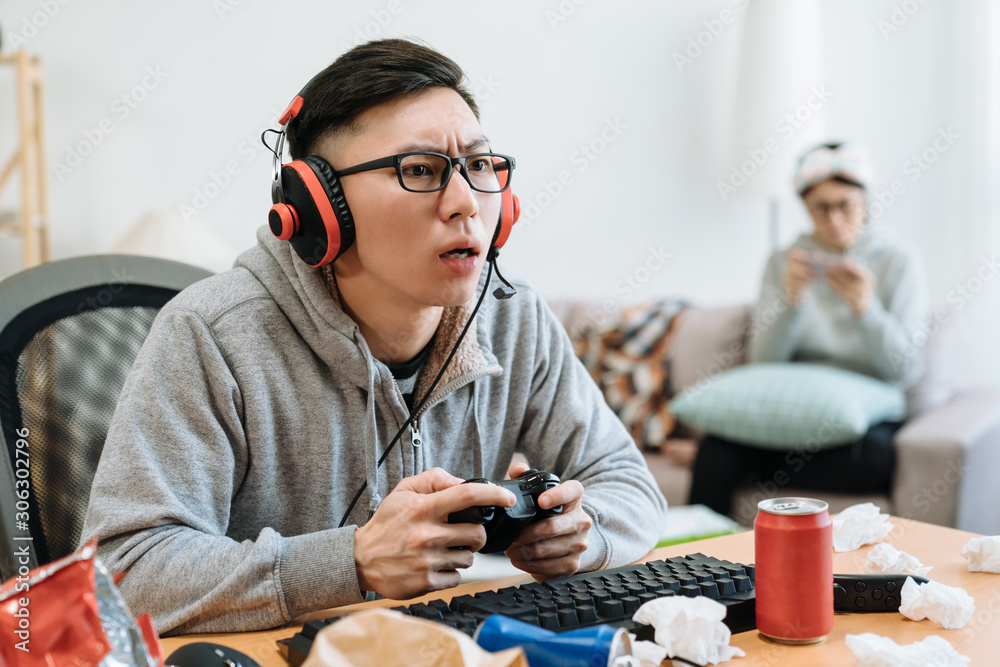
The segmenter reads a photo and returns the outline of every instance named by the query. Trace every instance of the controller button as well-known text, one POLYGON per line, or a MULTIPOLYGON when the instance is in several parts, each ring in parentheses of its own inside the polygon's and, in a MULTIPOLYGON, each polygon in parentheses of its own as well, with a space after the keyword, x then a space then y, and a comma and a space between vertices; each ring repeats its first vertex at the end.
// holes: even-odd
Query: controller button
POLYGON ((857 581, 854 586, 855 591, 859 593, 864 592, 866 589, 866 584, 862 581, 857 581))
POLYGON ((892 596, 888 596, 885 601, 886 607, 891 608, 898 609, 896 599, 892 596))
POLYGON ((885 587, 888 592, 893 592, 896 590, 897 586, 896 582, 892 581, 887 581, 885 587))
POLYGON ((871 595, 874 600, 878 600, 882 599, 883 595, 883 593, 879 588, 878 590, 877 588, 872 591, 871 595))
POLYGON ((866 605, 866 600, 863 596, 858 596, 855 600, 855 606, 860 609, 860 608, 864 608, 866 605))
POLYGON ((834 588, 834 604, 839 605, 843 603, 846 599, 847 591, 840 585, 835 583, 834 588))

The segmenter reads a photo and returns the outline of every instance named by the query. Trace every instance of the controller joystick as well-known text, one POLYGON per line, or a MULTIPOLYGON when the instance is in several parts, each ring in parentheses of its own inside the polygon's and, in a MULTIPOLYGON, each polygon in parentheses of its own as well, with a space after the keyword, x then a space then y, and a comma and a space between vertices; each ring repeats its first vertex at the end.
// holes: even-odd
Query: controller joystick
POLYGON ((449 514, 448 523, 466 523, 483 524, 486 530, 487 538, 486 544, 478 551, 482 553, 494 553, 506 551, 525 527, 537 521, 561 514, 563 507, 559 506, 546 510, 539 508, 537 502, 540 495, 548 489, 554 488, 560 484, 559 477, 551 473, 532 470, 527 471, 518 478, 496 482, 480 478, 470 479, 463 483, 484 483, 507 488, 515 494, 517 501, 513 507, 491 506, 474 506, 449 514))

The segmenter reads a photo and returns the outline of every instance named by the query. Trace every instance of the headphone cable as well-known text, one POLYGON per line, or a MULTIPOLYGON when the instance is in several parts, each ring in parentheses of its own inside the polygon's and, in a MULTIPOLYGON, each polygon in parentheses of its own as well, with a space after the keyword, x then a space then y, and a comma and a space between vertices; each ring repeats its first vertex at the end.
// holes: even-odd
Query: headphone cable
MULTIPOLYGON (((489 266, 485 284, 474 309, 452 349, 437 375, 426 392, 406 420, 378 460, 376 468, 380 467, 402 435, 427 402, 453 358, 470 327, 484 299, 495 267, 496 255, 495 249, 491 247, 487 262, 489 266)), ((343 528, 348 517, 362 494, 369 485, 366 479, 355 495, 338 526, 343 528)), ((501 278, 505 284, 510 284, 501 278)))

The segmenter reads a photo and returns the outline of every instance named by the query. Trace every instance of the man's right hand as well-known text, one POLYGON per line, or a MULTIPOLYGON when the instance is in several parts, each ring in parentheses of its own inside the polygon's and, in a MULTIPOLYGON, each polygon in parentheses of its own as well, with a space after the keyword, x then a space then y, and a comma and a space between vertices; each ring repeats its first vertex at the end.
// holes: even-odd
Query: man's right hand
POLYGON ((805 289, 814 277, 806 252, 799 248, 793 248, 789 250, 783 276, 785 291, 785 299, 789 305, 797 306, 800 302, 805 289))
POLYGON ((355 536, 355 558, 359 585, 362 591, 375 591, 390 599, 408 599, 431 591, 458 585, 462 579, 457 569, 472 566, 474 552, 486 545, 486 531, 481 524, 448 524, 448 514, 470 507, 492 505, 511 507, 517 502, 514 494, 505 488, 486 484, 463 484, 463 480, 449 474, 439 467, 402 480, 380 505, 368 523, 357 529, 355 536))

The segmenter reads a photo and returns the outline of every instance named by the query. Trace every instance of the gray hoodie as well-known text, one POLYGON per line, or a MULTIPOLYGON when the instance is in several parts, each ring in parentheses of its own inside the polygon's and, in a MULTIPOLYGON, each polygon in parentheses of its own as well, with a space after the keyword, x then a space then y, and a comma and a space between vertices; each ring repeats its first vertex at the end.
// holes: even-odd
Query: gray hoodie
MULTIPOLYGON (((797 308, 785 305, 782 274, 787 263, 788 249, 773 253, 766 266, 750 339, 749 355, 752 362, 796 360, 827 364, 868 375, 905 389, 912 385, 923 373, 923 354, 911 341, 923 317, 927 317, 925 278, 922 265, 916 252, 896 238, 880 224, 870 222, 844 254, 855 258, 868 267, 875 277, 874 297, 868 310, 860 317, 855 317, 847 303, 819 276, 814 279, 797 308)), ((803 234, 791 246, 808 251, 830 252, 818 243, 812 234, 803 234)))
MULTIPOLYGON (((584 484, 583 507, 593 521, 582 570, 619 566, 642 557, 655 543, 665 522, 666 503, 637 449, 574 354, 569 339, 547 306, 527 284, 515 279, 518 295, 501 303, 489 295, 430 402, 378 469, 375 462, 409 414, 388 366, 373 358, 356 324, 341 310, 327 272, 310 268, 293 255, 291 247, 260 228, 257 246, 240 255, 232 270, 200 282, 183 291, 161 310, 124 386, 93 485, 81 542, 97 535, 100 555, 112 572, 127 572, 119 587, 134 614, 150 613, 160 633, 243 631, 277 626, 309 611, 363 601, 355 569, 353 535, 400 480, 438 465, 457 477, 501 479, 515 451, 523 452, 532 466, 584 484), (369 486, 342 529, 337 527, 353 496, 365 480, 369 486)), ((414 395, 422 397, 470 314, 472 303, 446 310, 414 395)))

